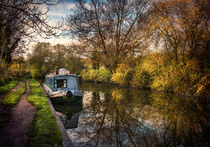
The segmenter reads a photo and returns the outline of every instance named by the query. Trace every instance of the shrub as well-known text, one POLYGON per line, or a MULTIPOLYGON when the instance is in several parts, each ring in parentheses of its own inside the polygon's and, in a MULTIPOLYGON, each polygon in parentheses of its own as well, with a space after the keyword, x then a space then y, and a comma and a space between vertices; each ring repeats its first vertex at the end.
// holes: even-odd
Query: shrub
POLYGON ((110 81, 111 73, 108 69, 103 66, 102 65, 99 69, 98 71, 97 69, 96 75, 96 79, 94 80, 101 82, 109 82, 110 81))
POLYGON ((125 85, 126 81, 125 82, 124 74, 122 73, 116 73, 118 72, 114 73, 112 76, 112 80, 111 78, 112 82, 113 82, 120 85, 125 85))
POLYGON ((201 76, 200 77, 200 73, 198 65, 196 61, 194 60, 193 60, 186 61, 186 64, 181 63, 183 62, 178 63, 174 61, 168 62, 169 63, 165 65, 161 65, 163 66, 157 70, 159 71, 155 74, 153 79, 154 79, 152 84, 151 87, 155 89, 160 90, 170 91, 188 93, 194 93, 195 89, 193 85, 195 85, 199 80, 201 76))
POLYGON ((119 64, 116 70, 116 71, 112 76, 111 81, 122 86, 129 86, 132 78, 133 76, 133 70, 126 64, 119 64))
POLYGON ((196 90, 194 94, 194 96, 204 97, 209 98, 210 96, 210 75, 206 74, 208 75, 203 76, 199 83, 196 85, 195 84, 196 90))
POLYGON ((150 73, 144 69, 141 68, 141 66, 138 66, 135 71, 134 76, 134 78, 132 80, 132 85, 136 87, 145 88, 150 88, 151 82, 152 84, 152 79, 150 73))
POLYGON ((152 83, 152 78, 154 75, 154 74, 157 70, 157 62, 161 62, 157 60, 158 54, 152 54, 150 55, 144 56, 142 57, 137 65, 134 70, 134 75, 132 81, 131 80, 131 85, 135 87, 146 88, 150 88, 150 87, 152 83))
POLYGON ((3 61, 3 60, 0 59, 0 72, 1 70, 0 75, 0 85, 1 85, 5 84, 8 80, 12 78, 10 75, 10 71, 6 65, 3 61))
POLYGON ((98 69, 92 69, 94 68, 90 67, 86 70, 85 69, 82 73, 82 78, 84 81, 88 81, 103 82, 108 82, 110 81, 111 73, 106 67, 102 66, 99 66, 101 67, 97 70, 98 69))

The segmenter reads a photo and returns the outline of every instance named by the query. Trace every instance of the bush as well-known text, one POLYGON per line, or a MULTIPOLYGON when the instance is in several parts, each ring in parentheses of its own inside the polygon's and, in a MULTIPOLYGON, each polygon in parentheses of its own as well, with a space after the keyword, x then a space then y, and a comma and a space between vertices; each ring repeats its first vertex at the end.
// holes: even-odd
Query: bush
POLYGON ((86 70, 85 69, 82 73, 82 78, 84 81, 88 81, 103 82, 110 82, 111 73, 106 67, 102 66, 97 70, 98 69, 92 69, 94 68, 90 67, 86 70))
POLYGON ((200 81, 196 86, 195 84, 196 90, 194 94, 194 96, 202 97, 209 98, 210 96, 210 75, 206 74, 208 75, 203 76, 200 81))
POLYGON ((0 75, 0 85, 2 85, 6 83, 10 78, 11 80, 10 71, 6 65, 1 59, 0 61, 0 72, 1 70, 0 75))
POLYGON ((152 87, 159 90, 163 90, 170 91, 188 93, 194 93, 195 89, 193 88, 196 83, 199 82, 200 77, 200 73, 198 65, 196 62, 197 61, 188 60, 190 61, 186 61, 186 64, 173 62, 170 62, 170 64, 163 66, 160 71, 160 74, 154 76, 154 81, 152 87))
POLYGON ((150 88, 151 82, 152 84, 152 79, 150 73, 144 69, 141 68, 141 66, 139 66, 135 69, 134 78, 132 80, 132 86, 136 87, 145 88, 150 88))
POLYGON ((177 61, 173 59, 169 58, 167 53, 161 52, 163 53, 151 53, 146 55, 142 55, 125 62, 125 61, 117 66, 115 73, 112 76, 110 71, 103 67, 98 70, 89 67, 85 72, 84 70, 82 76, 83 80, 96 81, 109 81, 110 75, 111 77, 111 82, 118 84, 122 86, 129 86, 143 88, 150 88, 155 89, 161 91, 171 92, 175 92, 189 94, 197 96, 209 95, 207 91, 208 91, 209 83, 208 73, 208 69, 202 69, 202 63, 200 63, 195 59, 191 59, 187 58, 177 61))
POLYGON ((186 59, 184 63, 182 61, 178 62, 167 58, 166 54, 155 53, 151 53, 151 54, 143 56, 139 58, 138 63, 135 69, 134 70, 134 75, 132 80, 131 85, 135 87, 144 87, 149 88, 149 87, 157 90, 171 92, 188 93, 193 94, 195 93, 199 86, 199 82, 201 78, 201 73, 197 60, 193 59, 186 59))
POLYGON ((115 73, 113 74, 111 79, 112 81, 113 82, 122 86, 129 86, 132 78, 133 78, 133 70, 126 64, 119 64, 117 68, 115 73))
POLYGON ((112 81, 113 82, 120 85, 126 85, 126 80, 125 82, 124 74, 122 73, 117 73, 117 72, 113 74, 111 79, 112 81))
POLYGON ((154 75, 157 70, 157 63, 161 61, 159 60, 157 60, 158 54, 150 54, 152 55, 143 56, 140 60, 136 67, 135 66, 133 78, 131 82, 131 85, 135 87, 144 88, 150 88, 151 84, 152 84, 152 80, 154 75))
POLYGON ((96 81, 103 82, 110 82, 111 73, 108 69, 103 66, 102 65, 99 69, 98 71, 97 69, 97 75, 96 73, 97 77, 96 75, 96 81))

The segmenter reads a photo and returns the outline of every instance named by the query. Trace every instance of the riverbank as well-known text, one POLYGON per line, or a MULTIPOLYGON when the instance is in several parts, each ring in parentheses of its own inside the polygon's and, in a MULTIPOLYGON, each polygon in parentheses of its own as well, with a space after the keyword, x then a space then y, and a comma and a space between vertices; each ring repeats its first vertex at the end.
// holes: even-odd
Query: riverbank
POLYGON ((120 64, 113 70, 111 70, 102 65, 97 69, 93 68, 93 64, 87 64, 85 69, 81 72, 81 79, 84 81, 89 81, 103 83, 113 84, 121 87, 141 89, 146 88, 154 90, 174 93, 178 93, 182 95, 193 96, 202 98, 206 98, 210 95, 209 92, 210 77, 208 73, 208 68, 201 70, 200 64, 195 60, 190 59, 185 61, 185 63, 180 62, 180 63, 176 62, 172 60, 167 60, 164 56, 164 54, 156 53, 152 53, 138 58, 134 58, 120 64))
MULTIPOLYGON (((25 86, 25 82, 22 82, 22 84, 18 84, 15 88, 6 93, 1 96, 0 106, 1 106, 0 118, 1 122, 0 137, 0 146, 33 146, 63 146, 62 141, 61 134, 56 123, 55 115, 54 117, 48 103, 48 99, 45 96, 38 82, 34 80, 28 80, 25 86)), ((2 88, 5 89, 7 88, 2 88)))
POLYGON ((32 123, 32 127, 29 134, 29 137, 27 145, 30 146, 38 146, 36 145, 43 146, 62 146, 62 140, 60 132, 56 123, 56 120, 54 115, 53 115, 48 103, 48 101, 40 86, 38 82, 34 80, 30 80, 30 85, 31 91, 28 97, 27 98, 28 101, 34 105, 37 111, 35 115, 35 117, 32 123))

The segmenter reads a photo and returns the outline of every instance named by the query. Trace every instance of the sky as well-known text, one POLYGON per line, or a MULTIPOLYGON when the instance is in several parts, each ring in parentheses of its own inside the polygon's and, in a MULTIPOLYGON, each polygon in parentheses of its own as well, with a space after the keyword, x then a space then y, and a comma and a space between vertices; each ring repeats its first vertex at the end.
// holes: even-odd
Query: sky
POLYGON ((59 0, 59 3, 55 5, 45 5, 45 7, 49 10, 48 14, 47 14, 50 20, 57 21, 61 20, 62 17, 66 17, 67 15, 71 13, 71 10, 69 10, 75 7, 75 1, 73 0, 59 0))
MULTIPOLYGON (((71 15, 71 9, 75 7, 75 0, 59 0, 58 4, 54 5, 41 5, 40 8, 43 12, 46 12, 47 9, 48 11, 47 15, 49 24, 53 26, 60 22, 60 23, 63 22, 65 26, 66 24, 65 19, 70 13, 71 15)), ((36 42, 31 42, 29 46, 30 46, 29 48, 33 47, 37 42, 47 42, 51 43, 53 45, 59 44, 63 44, 67 45, 73 43, 71 42, 75 42, 75 40, 67 36, 51 37, 50 39, 46 39, 42 38, 39 36, 38 36, 34 39, 36 42)))

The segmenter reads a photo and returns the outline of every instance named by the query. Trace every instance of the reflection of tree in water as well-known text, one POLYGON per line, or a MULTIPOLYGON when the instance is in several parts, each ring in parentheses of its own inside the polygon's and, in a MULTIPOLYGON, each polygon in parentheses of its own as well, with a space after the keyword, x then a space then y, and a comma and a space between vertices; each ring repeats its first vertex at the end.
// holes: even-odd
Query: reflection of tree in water
POLYGON ((160 113, 164 118, 167 122, 163 127, 162 140, 159 140, 159 144, 165 146, 177 146, 181 145, 186 146, 208 146, 210 140, 209 135, 210 137, 210 119, 209 121, 210 116, 208 102, 205 102, 205 100, 198 100, 190 98, 178 97, 173 96, 175 95, 165 94, 161 94, 153 93, 152 95, 153 99, 152 103, 153 107, 156 107, 160 113))
POLYGON ((88 145, 93 146, 177 146, 182 145, 187 146, 198 145, 207 145, 208 141, 207 134, 209 130, 208 126, 209 122, 208 117, 209 113, 202 113, 205 111, 199 109, 203 108, 203 106, 194 101, 181 98, 173 98, 167 95, 151 93, 151 95, 148 93, 127 91, 120 89, 113 89, 109 93, 95 92, 90 93, 92 97, 89 104, 83 112, 80 120, 84 126, 80 129, 77 130, 77 136, 76 140, 79 140, 84 143, 84 146, 88 145), (138 93, 138 95, 134 94, 138 93))
MULTIPOLYGON (((91 145, 98 146, 102 145, 111 146, 120 146, 127 145, 138 146, 143 143, 143 137, 148 136, 148 133, 152 131, 147 126, 143 125, 143 120, 139 119, 141 114, 135 113, 134 109, 134 105, 135 101, 131 103, 129 98, 125 98, 125 93, 120 90, 114 90, 110 93, 105 93, 107 94, 96 92, 92 93, 91 105, 83 111, 87 111, 86 115, 89 115, 89 118, 82 119, 87 127, 82 129, 78 136, 86 138, 89 141, 84 145, 91 145), (142 140, 138 139, 142 137, 142 140)), ((139 107, 138 103, 135 105, 139 107)))

